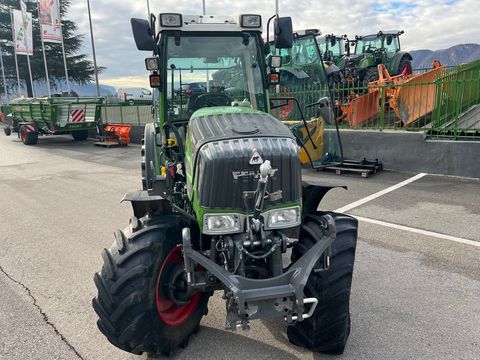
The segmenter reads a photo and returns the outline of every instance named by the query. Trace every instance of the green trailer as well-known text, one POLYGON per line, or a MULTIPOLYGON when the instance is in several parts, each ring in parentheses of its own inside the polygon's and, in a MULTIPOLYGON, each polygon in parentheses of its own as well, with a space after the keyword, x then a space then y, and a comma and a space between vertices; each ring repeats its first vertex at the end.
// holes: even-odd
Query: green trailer
POLYGON ((101 106, 103 99, 99 97, 44 97, 42 98, 25 98, 13 100, 2 108, 4 120, 4 129, 5 135, 10 136, 12 132, 16 132, 25 145, 33 145, 37 143, 39 135, 52 135, 71 134, 75 141, 86 140, 88 136, 88 131, 95 129, 101 113, 101 106))

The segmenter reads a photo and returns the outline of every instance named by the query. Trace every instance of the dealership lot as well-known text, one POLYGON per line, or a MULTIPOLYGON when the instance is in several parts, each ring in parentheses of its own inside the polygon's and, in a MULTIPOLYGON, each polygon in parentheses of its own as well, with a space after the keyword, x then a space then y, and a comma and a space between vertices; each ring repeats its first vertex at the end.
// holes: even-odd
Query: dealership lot
MULTIPOLYGON (((112 243, 114 230, 125 226, 131 214, 130 205, 118 203, 125 192, 138 189, 140 185, 140 146, 109 149, 94 147, 92 142, 74 143, 69 136, 41 139, 36 146, 25 146, 15 137, 0 136, 0 319, 0 359, 140 359, 111 346, 96 327, 96 316, 91 307, 91 298, 96 294, 92 275, 101 268, 101 250, 112 243)), ((352 330, 345 353, 337 359, 478 359, 480 347, 480 180, 423 174, 384 171, 368 178, 305 170, 305 178, 346 185, 350 190, 334 189, 325 198, 321 208, 332 210, 344 208, 349 214, 360 217, 359 236, 351 302, 352 330)), ((218 294, 211 299, 208 316, 202 322, 202 331, 192 339, 189 347, 176 353, 179 359, 241 358, 246 359, 326 359, 331 357, 313 353, 289 344, 282 321, 256 321, 249 332, 232 333, 223 330, 225 311, 224 304, 218 294)))

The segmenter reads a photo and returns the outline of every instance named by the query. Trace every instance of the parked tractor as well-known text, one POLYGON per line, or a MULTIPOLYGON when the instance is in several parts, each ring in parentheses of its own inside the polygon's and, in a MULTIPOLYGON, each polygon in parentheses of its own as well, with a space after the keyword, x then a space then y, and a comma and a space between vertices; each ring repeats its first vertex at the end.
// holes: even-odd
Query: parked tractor
POLYGON ((38 141, 39 135, 52 135, 71 134, 75 141, 87 140, 89 130, 95 130, 101 111, 100 106, 104 99, 97 97, 53 97, 35 98, 21 98, 13 100, 7 105, 3 107, 2 111, 4 119, 4 132, 6 136, 10 136, 12 132, 16 132, 21 140, 25 145, 35 145, 38 141))
POLYGON ((316 117, 307 121, 302 115, 291 128, 270 114, 272 107, 281 108, 292 102, 298 106, 302 102, 292 97, 270 97, 269 93, 279 82, 282 59, 297 59, 290 68, 314 77, 312 83, 326 79, 314 34, 293 37, 291 18, 275 18, 275 49, 282 54, 266 56, 274 52, 262 38, 262 20, 259 15, 223 16, 195 16, 167 13, 147 20, 131 19, 137 49, 154 53, 145 60, 155 98, 153 122, 146 125, 142 150, 142 190, 126 194, 123 200, 132 203, 133 215, 127 229, 115 231, 114 245, 102 252, 103 268, 93 277, 99 293, 93 300, 100 330, 112 344, 133 354, 150 353, 171 354, 178 347, 187 347, 191 335, 198 332, 210 298, 216 291, 221 292, 226 311, 225 328, 229 330, 248 330, 255 319, 281 318, 286 321, 288 339, 294 344, 321 352, 342 354, 350 332, 349 300, 357 236, 357 220, 344 214, 318 210, 320 201, 334 186, 302 180, 301 155, 316 168, 341 157, 338 134, 333 130, 326 136, 317 130, 326 123, 335 124, 327 84, 319 84, 323 96, 299 111, 303 115, 308 108, 316 117), (181 77, 183 82, 223 80, 218 86, 207 85, 206 92, 190 97, 185 107, 175 99, 181 77), (283 261, 287 252, 291 252, 291 261, 283 261))
POLYGON ((400 75, 398 74, 408 75, 412 73, 412 57, 410 53, 401 50, 399 37, 405 32, 403 31, 380 31, 376 34, 363 36, 356 36, 354 43, 355 47, 354 54, 346 58, 344 74, 346 79, 358 80, 366 85, 370 82, 378 80, 379 76, 377 68, 379 64, 384 64, 391 75, 400 75))

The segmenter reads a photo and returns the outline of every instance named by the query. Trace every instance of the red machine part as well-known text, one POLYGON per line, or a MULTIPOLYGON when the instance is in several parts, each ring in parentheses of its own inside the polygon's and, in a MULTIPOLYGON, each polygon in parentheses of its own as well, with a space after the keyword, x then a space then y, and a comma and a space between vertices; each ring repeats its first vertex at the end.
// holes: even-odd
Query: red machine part
POLYGON ((126 145, 130 144, 130 135, 131 125, 119 124, 109 124, 104 127, 106 137, 106 141, 118 142, 120 144, 126 145))

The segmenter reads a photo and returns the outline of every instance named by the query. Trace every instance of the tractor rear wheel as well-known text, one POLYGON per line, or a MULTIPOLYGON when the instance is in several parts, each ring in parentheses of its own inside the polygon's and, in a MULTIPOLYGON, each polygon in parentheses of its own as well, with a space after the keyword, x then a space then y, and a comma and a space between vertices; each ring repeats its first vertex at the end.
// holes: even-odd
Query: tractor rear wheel
MULTIPOLYGON (((356 219, 346 215, 330 212, 335 221, 337 235, 331 246, 330 264, 327 270, 323 270, 323 258, 317 261, 310 275, 304 291, 306 297, 314 297, 319 301, 312 317, 288 327, 287 334, 289 339, 293 344, 311 349, 314 351, 332 354, 342 354, 344 350, 350 331, 350 318, 349 305, 353 268, 357 238, 357 231, 358 223, 356 219)), ((306 216, 300 232, 299 241, 292 250, 292 262, 296 261, 316 243, 322 234, 321 220, 322 212, 315 212, 306 216)))
POLYGON ((29 132, 26 126, 22 125, 19 130, 19 136, 22 142, 26 145, 34 145, 38 143, 38 133, 33 131, 29 132))
POLYGON ((148 353, 161 354, 171 354, 178 346, 185 347, 191 335, 198 332, 200 320, 207 312, 207 306, 210 293, 197 292, 192 294, 185 293, 185 280, 182 276, 183 260, 180 244, 182 221, 179 215, 165 215, 149 220, 133 218, 129 227, 124 231, 116 230, 115 235, 116 240, 110 249, 105 249, 102 254, 104 264, 101 271, 93 277, 98 291, 98 296, 91 301, 99 319, 97 323, 100 330, 112 344, 126 351, 136 354, 148 353))
POLYGON ((398 69, 398 74, 407 75, 413 74, 412 73, 412 66, 411 61, 406 58, 404 58, 400 61, 398 69))
POLYGON ((71 133, 72 136, 75 141, 83 141, 87 140, 88 136, 88 130, 83 130, 81 131, 76 131, 71 133))

